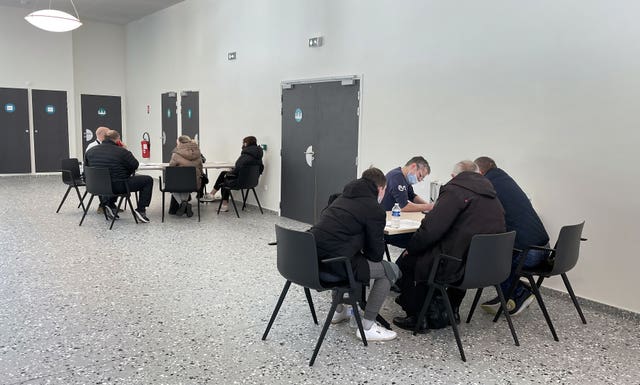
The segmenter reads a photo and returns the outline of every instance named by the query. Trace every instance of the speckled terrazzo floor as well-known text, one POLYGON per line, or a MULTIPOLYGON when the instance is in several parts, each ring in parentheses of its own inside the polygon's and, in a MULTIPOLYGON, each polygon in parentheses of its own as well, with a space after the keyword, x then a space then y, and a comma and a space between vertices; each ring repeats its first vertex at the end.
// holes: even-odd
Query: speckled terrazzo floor
MULTIPOLYGON (((203 206, 202 220, 168 217, 164 224, 160 222, 161 198, 157 191, 148 213, 152 223, 136 225, 126 212, 110 232, 105 221, 93 209, 82 227, 77 227, 81 214, 72 195, 58 215, 54 212, 65 189, 57 176, 0 177, 0 384, 320 384, 528 384, 551 383, 580 384, 640 384, 640 338, 638 317, 625 317, 585 304, 584 309, 589 325, 581 325, 568 297, 547 295, 548 306, 561 340, 554 343, 536 304, 514 320, 522 346, 514 347, 505 321, 492 325, 490 317, 479 310, 470 325, 462 325, 461 334, 469 362, 461 362, 450 328, 415 337, 401 330, 397 340, 363 347, 347 324, 331 327, 314 367, 308 368, 308 361, 321 328, 313 324, 301 289, 292 289, 266 342, 260 339, 284 282, 275 268, 275 248, 266 244, 274 239, 274 223, 300 228, 304 225, 268 213, 263 215, 253 206, 237 220, 232 212, 216 216, 214 205, 203 206)), ((315 293, 314 298, 320 319, 327 315, 328 296, 315 293)), ((389 320, 402 311, 389 299, 382 312, 389 320)), ((462 311, 469 308, 472 295, 467 296, 462 311)))

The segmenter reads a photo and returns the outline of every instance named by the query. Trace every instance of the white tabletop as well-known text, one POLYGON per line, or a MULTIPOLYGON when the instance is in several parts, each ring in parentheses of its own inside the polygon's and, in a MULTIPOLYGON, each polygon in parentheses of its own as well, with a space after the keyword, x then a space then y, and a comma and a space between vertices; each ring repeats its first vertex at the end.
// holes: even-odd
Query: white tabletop
MULTIPOLYGON (((211 162, 207 162, 203 164, 203 168, 208 169, 230 169, 234 167, 234 163, 228 162, 220 162, 215 161, 211 162)), ((162 170, 170 165, 167 163, 144 163, 140 162, 138 169, 139 171, 152 170, 162 170)))
POLYGON ((421 222, 425 215, 424 213, 420 212, 402 212, 400 219, 400 225, 397 229, 390 226, 392 215, 391 211, 388 210, 386 220, 387 218, 387 223, 383 233, 386 235, 393 235, 416 232, 420 226, 421 222))

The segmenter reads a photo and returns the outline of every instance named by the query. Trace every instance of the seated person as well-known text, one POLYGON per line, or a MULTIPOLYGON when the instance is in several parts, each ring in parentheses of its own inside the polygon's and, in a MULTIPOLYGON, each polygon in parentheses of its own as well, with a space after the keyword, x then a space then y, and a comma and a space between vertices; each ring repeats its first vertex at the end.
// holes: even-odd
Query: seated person
MULTIPOLYGON (((144 223, 148 223, 149 219, 146 215, 146 209, 149 205, 151 200, 153 188, 153 180, 151 176, 145 175, 133 175, 135 171, 138 167, 139 163, 130 151, 117 145, 116 142, 119 138, 119 133, 114 130, 110 130, 106 135, 104 141, 99 145, 94 147, 88 151, 85 156, 87 166, 105 168, 109 168, 112 181, 112 188, 114 193, 119 194, 127 192, 125 181, 129 188, 129 192, 139 192, 138 207, 133 211, 137 218, 144 223)), ((112 218, 117 215, 116 210, 115 200, 111 199, 103 200, 101 196, 108 218, 112 218)))
MULTIPOLYGON (((493 159, 486 157, 479 157, 475 161, 481 172, 492 184, 505 210, 506 231, 516 231, 514 249, 523 250, 527 247, 533 245, 548 247, 549 237, 540 219, 527 196, 514 180, 504 171, 497 166, 493 159)), ((516 315, 523 311, 535 298, 528 286, 524 285, 520 280, 516 280, 516 286, 510 297, 506 299, 508 308, 511 315, 516 315)), ((529 250, 522 265, 528 268, 536 267, 545 262, 548 255, 547 251, 535 250, 529 250)), ((511 274, 507 280, 500 285, 506 296, 515 276, 514 272, 522 256, 521 252, 514 251, 511 274)), ((498 297, 480 305, 484 310, 494 315, 500 307, 500 302, 498 297)))
MULTIPOLYGON (((413 330, 416 324, 416 318, 424 302, 428 288, 426 284, 434 258, 441 253, 464 259, 462 264, 446 259, 437 271, 437 280, 453 283, 463 278, 463 266, 473 235, 482 234, 500 233, 505 231, 504 211, 490 182, 478 172, 477 166, 471 161, 466 160, 455 164, 451 180, 441 188, 439 197, 435 205, 422 221, 420 227, 410 240, 406 253, 398 261, 403 277, 399 283, 401 294, 397 301, 406 313, 406 317, 397 317, 392 321, 401 328, 413 330)), ((465 293, 465 290, 449 289, 448 295, 456 316, 465 293)), ((422 324, 420 330, 426 327, 422 324)))
POLYGON ((85 150, 85 153, 90 149, 100 144, 104 141, 105 135, 111 130, 108 128, 103 126, 96 128, 95 134, 96 140, 88 144, 85 150))
MULTIPOLYGON (((178 138, 168 166, 192 167, 196 167, 196 174, 197 190, 199 191, 201 187, 201 176, 203 172, 203 166, 201 153, 197 143, 195 143, 188 135, 183 135, 178 138)), ((173 214, 181 216, 186 213, 188 217, 193 216, 192 205, 188 202, 190 198, 190 193, 174 193, 172 195, 172 203, 170 207, 169 214, 173 214), (178 208, 173 204, 174 200, 178 203, 178 208)))
MULTIPOLYGON (((408 161, 403 167, 398 167, 388 172, 386 176, 387 181, 387 185, 384 199, 382 204, 386 211, 391 211, 396 202, 403 212, 415 212, 428 211, 432 209, 433 205, 414 193, 412 185, 419 183, 430 174, 430 167, 426 159, 421 156, 415 156, 408 161)), ((386 242, 395 246, 405 249, 412 234, 401 234, 386 237, 386 242)))
MULTIPOLYGON (((364 171, 361 178, 351 182, 345 186, 343 191, 322 213, 316 225, 310 229, 316 240, 318 258, 322 260, 342 256, 351 256, 351 262, 356 280, 365 283, 373 280, 364 315, 363 326, 367 341, 385 341, 395 339, 396 333, 377 324, 375 320, 396 278, 396 272, 390 263, 383 261, 384 245, 383 235, 386 217, 386 213, 379 203, 384 195, 386 180, 383 173, 378 168, 371 168, 364 171)), ((346 279, 347 275, 342 264, 331 264, 321 266, 325 271, 346 279)), ((350 315, 346 306, 340 304, 331 322, 336 323, 349 319, 350 315)), ((358 338, 362 339, 359 330, 355 332, 358 338)))
MULTIPOLYGON (((261 147, 257 145, 257 139, 253 136, 248 136, 243 139, 241 154, 237 160, 234 168, 230 171, 224 171, 220 173, 214 185, 214 188, 211 192, 211 196, 215 195, 218 190, 220 190, 225 182, 229 186, 233 186, 237 178, 239 170, 246 166, 259 165, 260 167, 260 174, 262 174, 264 167, 262 160, 263 156, 263 151, 261 147)), ((226 189, 222 189, 222 201, 221 211, 228 212, 228 201, 230 192, 226 189)))

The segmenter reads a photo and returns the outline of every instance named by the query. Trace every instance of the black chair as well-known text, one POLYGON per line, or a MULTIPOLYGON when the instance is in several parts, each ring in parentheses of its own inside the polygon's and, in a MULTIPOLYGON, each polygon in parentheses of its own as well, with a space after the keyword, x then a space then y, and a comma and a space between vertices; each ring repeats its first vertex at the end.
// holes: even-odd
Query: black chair
MULTIPOLYGON (((164 168, 165 184, 163 189, 162 176, 159 177, 159 188, 162 193, 162 222, 164 222, 165 212, 165 192, 176 193, 190 193, 198 191, 196 178, 197 172, 195 167, 168 167, 164 168)), ((200 200, 196 198, 197 204, 198 220, 200 223, 200 200)))
POLYGON ((61 164, 62 180, 64 184, 69 185, 56 211, 58 214, 71 189, 74 188, 80 202, 78 207, 82 207, 83 211, 85 207, 83 201, 87 193, 86 188, 84 194, 80 195, 79 187, 86 186, 80 172, 79 163, 78 158, 72 158, 68 159, 62 159, 61 164))
MULTIPOLYGON (((474 235, 471 242, 464 269, 464 276, 459 283, 440 282, 436 276, 437 269, 445 259, 461 262, 459 258, 447 255, 441 254, 434 259, 427 283, 429 287, 425 301, 418 316, 414 336, 418 330, 418 326, 422 324, 421 320, 425 318, 427 308, 433 296, 435 289, 439 290, 445 303, 449 319, 462 360, 467 362, 460 338, 459 333, 450 302, 445 289, 452 288, 465 290, 477 288, 477 291, 469 313, 466 322, 469 323, 482 293, 484 287, 493 286, 496 290, 502 306, 506 308, 505 298, 499 284, 508 278, 511 268, 513 247, 516 233, 513 231, 499 234, 482 234, 474 235)), ((516 346, 520 345, 510 317, 507 311, 506 315, 509 327, 516 346)))
MULTIPOLYGON (((115 214, 119 211, 123 200, 126 200, 131 208, 135 207, 131 204, 131 194, 126 180, 115 180, 114 182, 123 182, 126 187, 127 193, 115 194, 112 189, 112 181, 110 176, 110 172, 108 168, 85 167, 84 169, 87 192, 91 194, 89 201, 85 208, 82 218, 79 224, 81 226, 91 205, 93 199, 96 195, 104 197, 119 197, 115 214)), ((111 230, 115 221, 116 217, 114 214, 109 229, 111 230)), ((132 215, 137 224, 138 220, 132 208, 131 211, 132 215)), ((104 213, 105 219, 109 220, 105 209, 104 213)))
MULTIPOLYGON (((242 211, 246 206, 246 201, 249 194, 249 190, 253 191, 254 196, 262 214, 264 213, 257 195, 255 188, 258 184, 260 173, 260 165, 253 165, 251 166, 243 167, 235 171, 238 173, 237 178, 230 179, 223 184, 222 189, 229 190, 229 195, 238 219, 239 215, 237 208, 232 192, 232 190, 240 190, 242 195, 243 201, 242 211)), ((222 201, 221 199, 217 212, 219 214, 222 205, 222 201)))
MULTIPOLYGON (((521 258, 519 264, 516 268, 516 275, 507 295, 509 297, 515 288, 515 284, 520 277, 525 277, 528 281, 533 293, 542 312, 555 341, 559 340, 556 332, 540 293, 539 289, 544 279, 553 276, 560 275, 576 309, 583 324, 587 323, 583 313, 566 274, 570 270, 577 264, 579 254, 580 242, 587 240, 581 237, 584 225, 584 222, 574 225, 563 226, 560 231, 556 244, 554 248, 549 248, 538 246, 530 246, 523 251, 524 255, 531 249, 549 251, 549 256, 546 262, 540 266, 535 268, 523 268, 524 258, 521 258), (538 280, 534 282, 534 276, 538 276, 538 280)), ((502 312, 500 309, 494 317, 494 323, 498 319, 502 312)))
MULTIPOLYGON (((314 236, 309 232, 298 231, 285 228, 275 225, 276 231, 277 253, 277 267, 280 273, 286 280, 285 284, 263 336, 262 340, 266 339, 292 282, 303 287, 311 312, 314 323, 318 324, 311 296, 310 289, 318 291, 336 290, 337 294, 333 298, 331 306, 310 361, 309 366, 313 365, 338 304, 346 303, 357 309, 357 302, 361 302, 361 298, 358 294, 361 288, 360 284, 355 281, 351 268, 350 259, 346 257, 337 257, 322 261, 323 264, 337 263, 343 264, 348 275, 347 280, 320 271, 314 236), (346 293, 348 299, 344 298, 346 293)), ((353 311, 360 332, 363 337, 363 344, 367 347, 367 342, 364 334, 361 317, 358 311, 353 311)))

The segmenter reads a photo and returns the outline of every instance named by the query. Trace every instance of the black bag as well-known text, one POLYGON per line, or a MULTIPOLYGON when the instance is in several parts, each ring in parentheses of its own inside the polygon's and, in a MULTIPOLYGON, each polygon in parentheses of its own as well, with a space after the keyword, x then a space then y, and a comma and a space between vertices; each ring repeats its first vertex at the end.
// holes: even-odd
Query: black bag
POLYGON ((429 329, 439 329, 444 328, 450 325, 448 314, 446 309, 446 305, 442 296, 439 291, 435 291, 431 301, 427 309, 426 315, 426 319, 427 323, 429 329))

